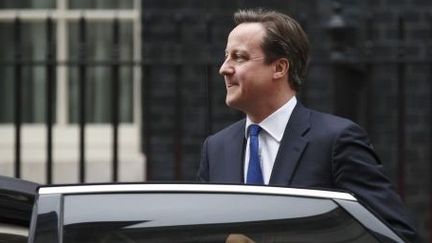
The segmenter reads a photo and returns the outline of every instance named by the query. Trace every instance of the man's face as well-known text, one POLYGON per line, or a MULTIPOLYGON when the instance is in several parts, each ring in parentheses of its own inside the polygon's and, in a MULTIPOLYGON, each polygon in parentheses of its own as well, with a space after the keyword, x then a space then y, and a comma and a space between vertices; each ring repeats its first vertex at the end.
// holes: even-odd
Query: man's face
POLYGON ((265 34, 265 28, 259 23, 243 23, 234 28, 229 35, 226 48, 225 56, 225 60, 220 69, 220 74, 224 76, 227 93, 226 96, 226 104, 231 107, 238 109, 246 113, 254 112, 260 102, 262 103, 272 95, 271 86, 273 71, 272 65, 264 63, 265 56, 261 46, 262 41, 265 34))

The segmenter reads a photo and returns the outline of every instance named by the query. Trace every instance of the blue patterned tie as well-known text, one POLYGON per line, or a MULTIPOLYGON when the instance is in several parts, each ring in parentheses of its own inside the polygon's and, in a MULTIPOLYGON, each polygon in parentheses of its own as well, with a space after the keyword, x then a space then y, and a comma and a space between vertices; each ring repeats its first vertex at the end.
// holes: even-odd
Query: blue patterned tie
POLYGON ((259 142, 258 135, 261 130, 261 127, 257 125, 250 125, 249 128, 250 143, 249 141, 250 148, 249 146, 250 153, 248 169, 247 174, 246 184, 264 184, 263 181, 262 171, 261 168, 259 154, 259 142))

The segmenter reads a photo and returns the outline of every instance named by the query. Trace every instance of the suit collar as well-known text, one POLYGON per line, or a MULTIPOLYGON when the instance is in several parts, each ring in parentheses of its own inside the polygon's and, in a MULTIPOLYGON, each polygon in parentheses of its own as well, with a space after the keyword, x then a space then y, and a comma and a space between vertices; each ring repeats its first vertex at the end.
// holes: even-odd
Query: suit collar
MULTIPOLYGON (((304 136, 310 128, 310 111, 297 102, 289 121, 285 129, 272 171, 269 184, 272 185, 280 185, 285 186, 289 185, 302 153, 307 146, 308 140, 304 136)), ((243 171, 244 167, 245 133, 244 128, 246 124, 245 118, 235 124, 230 130, 229 135, 225 137, 225 141, 224 148, 226 152, 223 164, 224 163, 227 169, 225 170, 226 174, 224 177, 226 178, 228 183, 243 184, 244 180, 243 171)))
POLYGON ((285 186, 289 185, 300 158, 309 141, 303 136, 310 128, 310 111, 302 106, 300 102, 298 102, 292 113, 289 121, 284 132, 272 171, 269 184, 274 185, 281 185, 285 186))
MULTIPOLYGON (((278 109, 271 114, 269 116, 259 123, 260 127, 264 130, 273 138, 280 143, 289 120, 292 113, 297 103, 297 98, 294 96, 278 109)), ((247 140, 248 134, 248 126, 254 123, 248 118, 250 117, 246 117, 245 136, 247 140)))
POLYGON ((225 141, 224 148, 226 152, 225 155, 225 163, 229 163, 225 166, 227 167, 226 172, 225 178, 228 178, 229 183, 243 184, 244 180, 243 171, 244 161, 243 157, 244 153, 245 141, 244 128, 246 123, 244 119, 235 124, 232 128, 232 131, 228 133, 229 135, 225 137, 225 141))

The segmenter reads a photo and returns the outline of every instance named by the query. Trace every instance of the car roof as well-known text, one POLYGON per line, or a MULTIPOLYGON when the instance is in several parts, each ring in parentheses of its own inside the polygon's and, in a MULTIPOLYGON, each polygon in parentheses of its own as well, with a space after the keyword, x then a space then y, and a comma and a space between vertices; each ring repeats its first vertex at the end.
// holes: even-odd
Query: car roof
POLYGON ((33 195, 33 197, 36 193, 36 190, 39 185, 38 183, 33 182, 11 177, 3 176, 0 175, 0 190, 3 191, 12 191, 23 194, 28 195, 33 195))
POLYGON ((90 184, 43 186, 39 188, 39 195, 52 194, 69 194, 108 193, 135 192, 187 192, 196 193, 200 192, 227 193, 249 193, 266 194, 279 195, 300 196, 320 198, 337 199, 356 201, 354 196, 346 192, 310 189, 267 186, 237 185, 219 184, 187 184, 171 183, 157 184, 153 183, 149 184, 129 184, 90 184))
POLYGON ((5 223, 17 225, 28 226, 30 222, 31 214, 34 201, 37 190, 39 184, 32 182, 10 177, 0 176, 0 222, 5 223))

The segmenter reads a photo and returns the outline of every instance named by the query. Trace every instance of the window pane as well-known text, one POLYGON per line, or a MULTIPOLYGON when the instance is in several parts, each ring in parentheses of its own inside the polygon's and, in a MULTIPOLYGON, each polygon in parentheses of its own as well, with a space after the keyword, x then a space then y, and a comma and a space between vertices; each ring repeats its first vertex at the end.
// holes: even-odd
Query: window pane
MULTIPOLYGON (((113 58, 113 26, 112 22, 89 22, 86 26, 86 49, 85 56, 90 63, 86 68, 86 78, 85 82, 86 86, 86 121, 94 123, 108 123, 112 120, 111 116, 113 107, 112 102, 113 98, 119 99, 120 122, 132 122, 132 103, 133 67, 129 65, 125 65, 121 64, 119 82, 119 97, 112 97, 112 93, 113 71, 111 66, 113 58)), ((78 66, 72 66, 69 72, 69 112, 70 122, 75 123, 79 121, 79 101, 80 97, 79 92, 79 84, 80 76, 78 66)), ((120 53, 120 59, 124 61, 132 60, 133 45, 132 42, 133 31, 131 22, 120 23, 120 45, 118 49, 120 53)), ((79 60, 80 56, 79 31, 79 27, 78 23, 69 23, 69 52, 71 60, 79 60)))
POLYGON ((1 0, 0 3, 0 9, 48 9, 55 8, 56 6, 56 0, 5 0, 1 0))
POLYGON ((223 242, 230 236, 246 236, 258 242, 377 242, 377 240, 359 223, 331 200, 325 199, 263 195, 176 193, 148 193, 144 194, 115 194, 81 195, 66 196, 64 201, 63 234, 65 243, 72 242, 118 242, 122 241, 133 242, 223 242))
MULTIPOLYGON (((19 51, 23 59, 30 62, 22 66, 20 71, 22 84, 21 89, 22 100, 21 113, 23 122, 34 123, 44 122, 46 114, 46 89, 47 77, 45 64, 47 47, 46 42, 46 27, 45 22, 37 22, 33 23, 23 22, 21 25, 21 42, 19 46, 14 39, 14 32, 16 26, 12 23, 6 23, 0 24, 0 40, 3 45, 12 48, 0 48, 0 60, 5 62, 9 65, 2 65, 0 68, 0 75, 2 78, 0 82, 0 123, 10 123, 14 121, 15 97, 16 72, 17 64, 15 58, 16 52, 19 51), (39 61, 39 63, 31 62, 33 61, 39 61)), ((55 106, 52 111, 55 112, 55 106)), ((55 93, 55 86, 53 90, 55 93)))
POLYGON ((74 0, 68 2, 69 6, 69 8, 74 9, 132 9, 133 7, 133 0, 74 0))
MULTIPOLYGON (((12 65, 0 65, 0 77, 2 77, 0 80, 0 123, 9 123, 13 122, 13 109, 15 105, 14 102, 14 81, 14 70, 12 65)), ((0 23, 0 42, 5 46, 9 46, 12 48, 0 48, 0 60, 3 62, 7 61, 11 62, 14 56, 14 52, 15 48, 13 38, 13 24, 7 23, 0 23)))
POLYGON ((12 123, 14 118, 14 110, 15 105, 14 98, 14 84, 13 80, 14 76, 14 72, 13 67, 9 66, 5 66, 1 65, 0 68, 0 76, 2 77, 0 80, 0 123, 12 123))

